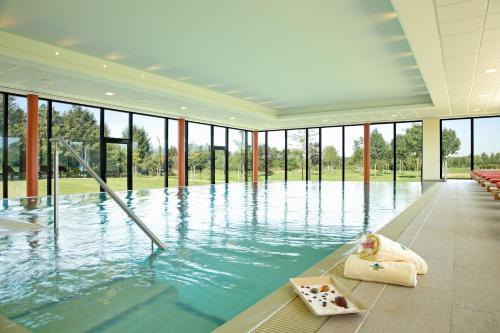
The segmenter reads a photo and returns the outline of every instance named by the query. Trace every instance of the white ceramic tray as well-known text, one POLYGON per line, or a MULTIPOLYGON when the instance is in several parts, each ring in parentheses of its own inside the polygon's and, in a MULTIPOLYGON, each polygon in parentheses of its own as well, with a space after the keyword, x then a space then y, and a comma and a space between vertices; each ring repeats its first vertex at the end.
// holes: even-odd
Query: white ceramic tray
POLYGON ((332 277, 326 276, 322 276, 320 277, 291 278, 290 281, 295 291, 308 307, 314 315, 321 316, 327 315, 329 316, 334 315, 365 312, 368 310, 366 306, 354 297, 348 290, 332 277), (337 305, 335 302, 335 297, 343 297, 347 303, 346 307, 337 305), (328 291, 320 291, 321 287, 328 288, 328 291))

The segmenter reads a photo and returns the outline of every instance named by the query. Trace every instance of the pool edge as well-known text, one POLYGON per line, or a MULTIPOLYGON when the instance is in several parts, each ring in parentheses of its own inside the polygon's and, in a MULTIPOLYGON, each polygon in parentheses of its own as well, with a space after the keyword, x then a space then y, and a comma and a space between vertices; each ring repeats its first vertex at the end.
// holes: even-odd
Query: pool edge
MULTIPOLYGON (((289 284, 286 283, 273 292, 234 317, 222 325, 213 330, 214 333, 243 332, 248 332, 254 330, 281 309, 288 305, 296 296, 289 284)), ((434 196, 442 183, 436 182, 412 203, 379 230, 377 232, 392 239, 397 239, 402 233, 413 221, 423 208, 434 196)), ((345 244, 340 247, 298 276, 316 276, 325 274, 333 270, 341 264, 346 257, 346 253, 352 246, 352 244, 345 244)), ((342 283, 351 291, 358 285, 359 281, 342 279, 342 283)), ((325 317, 325 322, 329 317, 325 317)))

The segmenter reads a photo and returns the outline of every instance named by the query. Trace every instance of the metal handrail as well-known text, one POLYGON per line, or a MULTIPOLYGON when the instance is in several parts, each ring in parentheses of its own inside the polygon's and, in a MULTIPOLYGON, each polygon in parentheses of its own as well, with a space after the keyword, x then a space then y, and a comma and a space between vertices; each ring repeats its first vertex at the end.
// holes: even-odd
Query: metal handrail
POLYGON ((54 191, 53 195, 54 217, 54 230, 57 231, 59 209, 57 197, 59 193, 59 160, 57 148, 59 143, 63 146, 75 157, 78 162, 82 164, 87 171, 99 184, 104 190, 138 226, 151 240, 154 243, 161 249, 166 249, 165 244, 144 224, 136 214, 132 212, 129 208, 106 183, 74 150, 66 141, 61 138, 53 138, 50 140, 54 145, 54 191))

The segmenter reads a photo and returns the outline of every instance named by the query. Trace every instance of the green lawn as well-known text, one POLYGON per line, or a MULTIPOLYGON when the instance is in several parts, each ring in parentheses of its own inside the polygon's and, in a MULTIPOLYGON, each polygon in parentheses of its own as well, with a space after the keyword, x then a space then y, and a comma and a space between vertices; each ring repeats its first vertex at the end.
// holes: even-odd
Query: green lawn
MULTIPOLYGON (((91 178, 60 178, 59 186, 61 194, 72 194, 98 192, 99 188, 97 182, 91 178)), ((134 176, 133 181, 133 188, 138 189, 161 188, 165 187, 163 177, 156 177, 134 176)), ((9 181, 9 197, 12 198, 24 197, 26 192, 26 181, 22 180, 16 181, 9 181)), ((210 173, 206 171, 197 174, 194 179, 190 173, 189 186, 206 185, 210 184, 210 173)), ((120 178, 109 178, 108 183, 112 189, 119 191, 126 191, 126 177, 120 178)), ((397 181, 420 181, 420 174, 410 171, 397 174, 397 181)), ((326 181, 338 181, 342 179, 341 170, 336 169, 328 172, 323 172, 322 179, 326 181)), ((375 174, 373 169, 370 177, 372 181, 392 181, 392 172, 388 172, 375 174)), ((348 169, 346 172, 346 180, 362 181, 363 177, 362 173, 355 170, 348 169)), ((292 181, 297 180, 303 180, 306 174, 299 170, 293 170, 288 172, 288 180, 292 181)), ((274 171, 268 178, 269 181, 284 181, 284 170, 279 171, 274 171)), ((449 174, 458 175, 463 175, 460 177, 468 177, 468 169, 449 169, 449 174)), ((240 182, 244 179, 241 174, 238 178, 238 173, 230 171, 229 176, 229 182, 240 182)), ((39 195, 46 195, 46 179, 39 180, 39 195)), ((169 177, 169 187, 177 187, 178 183, 176 177, 169 177)), ((224 183, 224 175, 220 172, 216 174, 216 183, 224 183)), ((313 172, 312 176, 313 180, 318 178, 318 174, 313 172)), ((262 173, 258 178, 262 181, 265 179, 262 173)))
POLYGON ((448 173, 447 171, 448 177, 449 178, 470 178, 470 168, 464 167, 466 168, 448 168, 448 173))

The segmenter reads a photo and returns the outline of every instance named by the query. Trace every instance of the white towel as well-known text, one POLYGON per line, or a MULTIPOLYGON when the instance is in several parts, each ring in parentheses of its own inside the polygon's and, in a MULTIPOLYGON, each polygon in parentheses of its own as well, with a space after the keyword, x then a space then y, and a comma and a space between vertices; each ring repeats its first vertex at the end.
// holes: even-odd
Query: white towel
POLYGON ((345 263, 344 272, 344 277, 352 279, 386 283, 410 287, 415 287, 417 283, 417 274, 416 267, 413 263, 389 261, 380 262, 364 260, 355 255, 350 255, 345 263))
POLYGON ((428 269, 426 261, 414 252, 405 246, 386 237, 381 235, 372 233, 364 236, 361 238, 361 242, 358 247, 358 254, 360 258, 371 261, 401 261, 415 264, 418 274, 426 274, 428 269))

